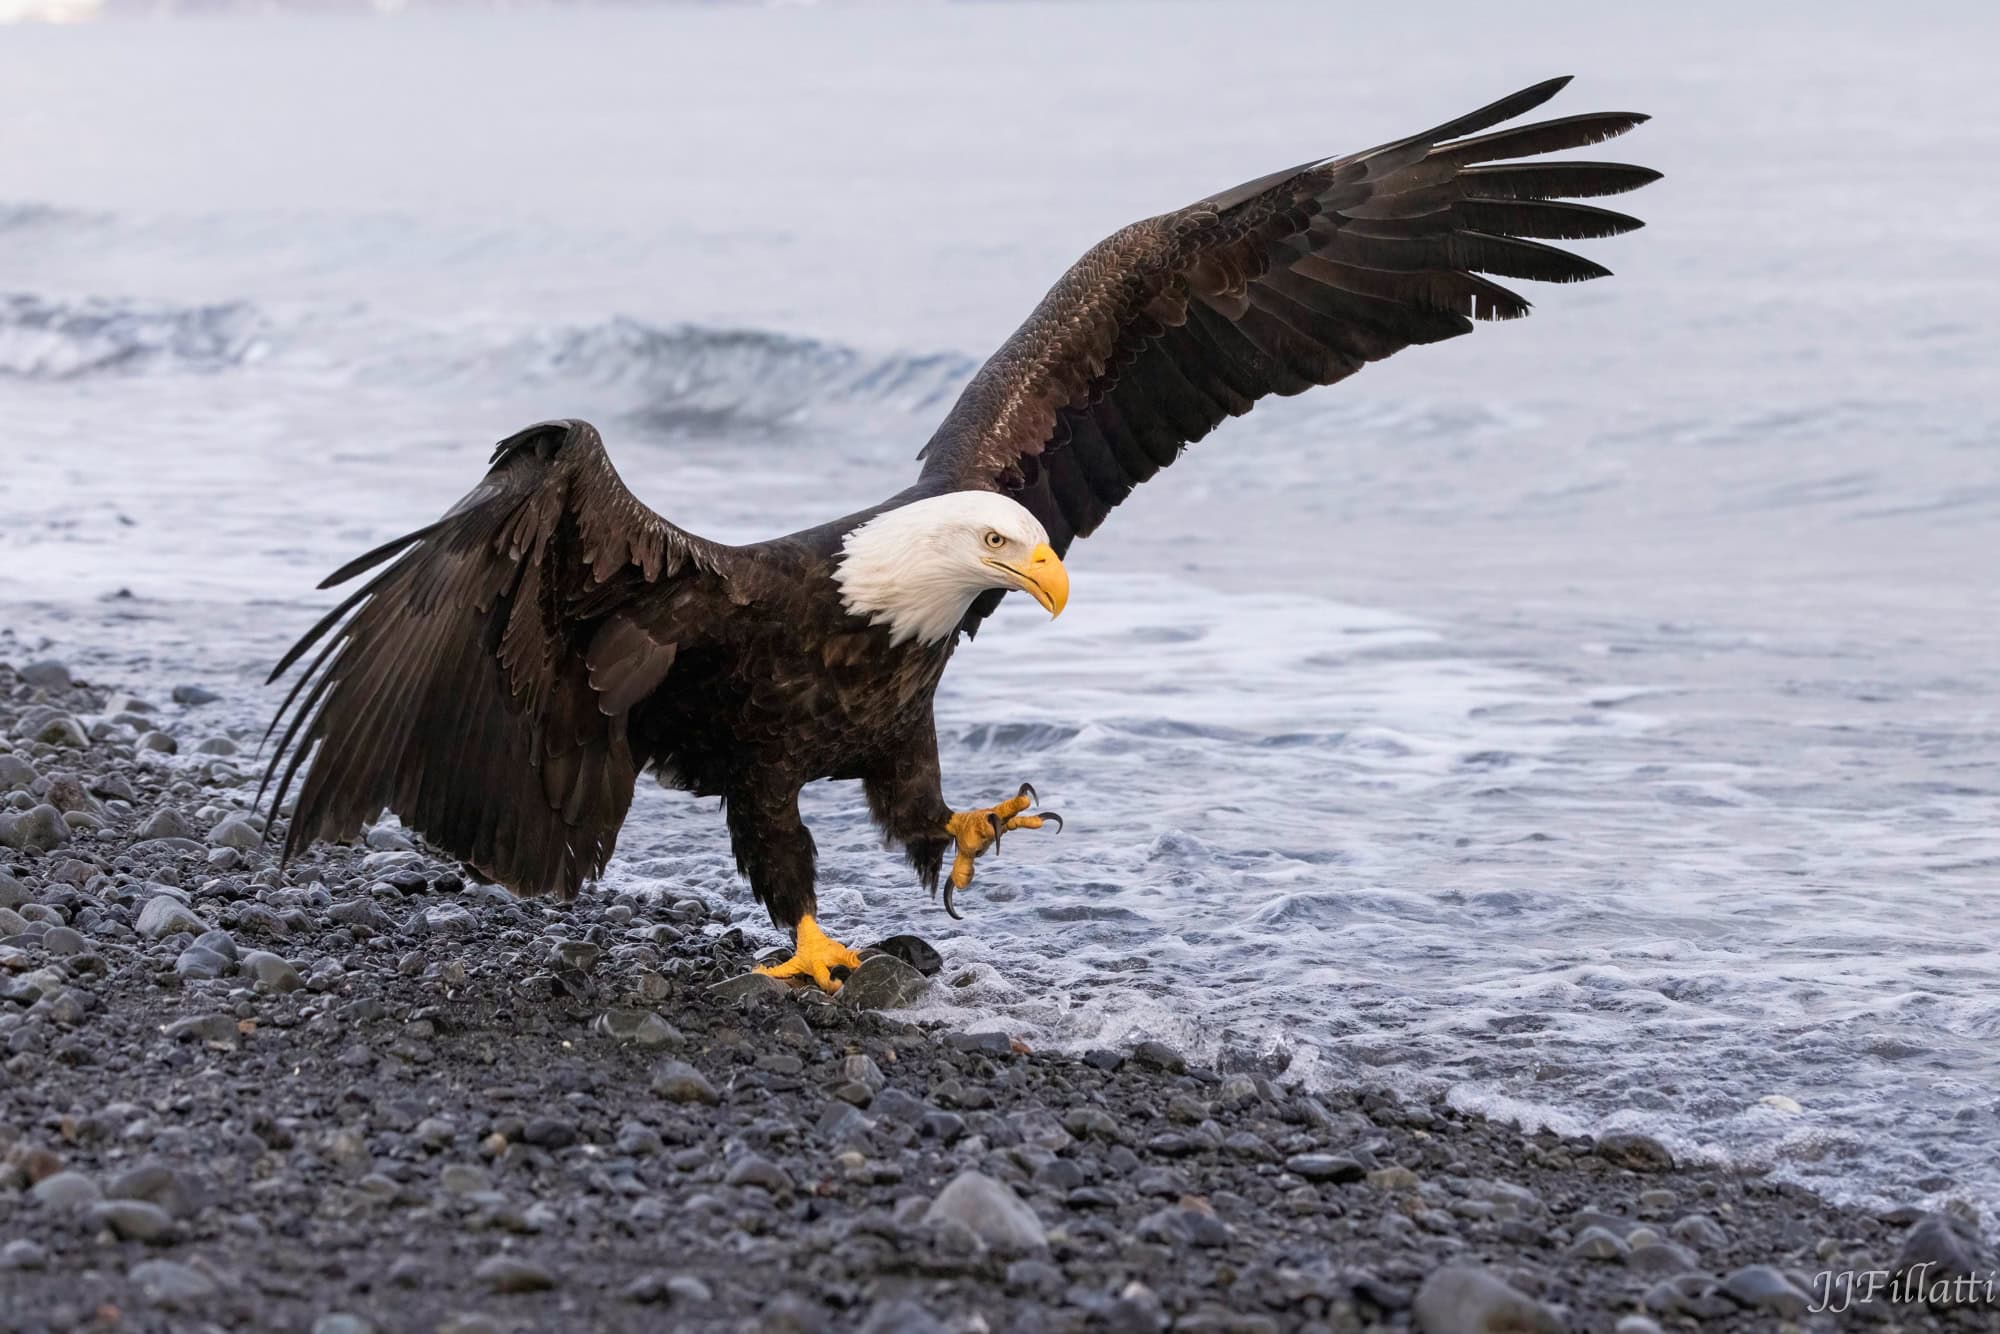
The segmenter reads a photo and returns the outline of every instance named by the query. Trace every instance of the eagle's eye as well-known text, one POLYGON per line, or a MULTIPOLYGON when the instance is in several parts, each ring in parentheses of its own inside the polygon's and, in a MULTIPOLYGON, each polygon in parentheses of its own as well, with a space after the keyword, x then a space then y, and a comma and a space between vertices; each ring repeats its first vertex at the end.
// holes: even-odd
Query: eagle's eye
POLYGON ((984 542, 991 549, 1002 549, 1006 544, 1006 538, 996 530, 988 530, 984 536, 984 542))

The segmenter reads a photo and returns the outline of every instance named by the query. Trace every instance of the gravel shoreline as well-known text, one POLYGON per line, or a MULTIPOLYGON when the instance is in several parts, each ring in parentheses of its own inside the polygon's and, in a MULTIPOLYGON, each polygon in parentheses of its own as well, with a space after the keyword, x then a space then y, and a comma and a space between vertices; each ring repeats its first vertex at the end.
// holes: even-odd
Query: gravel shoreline
POLYGON ((1160 1044, 1077 1056, 1030 1051, 1004 1034, 925 1029, 869 1007, 906 1001, 938 959, 914 937, 884 943, 836 1001, 745 974, 757 947, 698 899, 586 893, 569 907, 514 899, 376 829, 368 847, 319 849, 280 870, 241 795, 253 745, 204 721, 208 692, 184 687, 157 704, 73 681, 60 663, 0 664, 0 1330, 454 1331, 699 1329, 929 1331, 1591 1330, 1996 1329, 2000 1312, 1987 1289, 1959 1284, 1956 1305, 1879 1297, 1843 1314, 1815 1312, 1825 1272, 1920 1270, 1927 1284, 2000 1270, 1970 1211, 1866 1213, 1754 1175, 1681 1164, 1643 1135, 1564 1140, 1361 1087, 1305 1092, 1247 1053, 1201 1070, 1160 1044))

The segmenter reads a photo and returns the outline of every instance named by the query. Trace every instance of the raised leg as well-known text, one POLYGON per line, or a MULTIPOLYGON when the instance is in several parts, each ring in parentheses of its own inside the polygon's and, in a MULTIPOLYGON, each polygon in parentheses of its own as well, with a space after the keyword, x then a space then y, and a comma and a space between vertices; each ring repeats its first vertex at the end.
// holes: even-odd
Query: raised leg
POLYGON ((996 855, 1003 833, 1021 829, 1039 829, 1051 821, 1059 832, 1064 822, 1059 814, 1049 811, 1026 813, 1038 802, 1038 796, 1031 784, 1023 783, 1015 796, 990 807, 953 813, 945 822, 946 832, 957 848, 944 893, 944 905, 950 915, 960 918, 953 905, 954 892, 968 887, 973 877, 975 860, 991 849, 996 855))

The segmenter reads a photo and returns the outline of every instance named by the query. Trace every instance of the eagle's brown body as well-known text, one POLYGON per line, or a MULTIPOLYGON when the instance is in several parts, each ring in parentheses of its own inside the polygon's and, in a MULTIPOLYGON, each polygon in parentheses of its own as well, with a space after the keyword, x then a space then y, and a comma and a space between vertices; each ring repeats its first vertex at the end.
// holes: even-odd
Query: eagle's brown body
MULTIPOLYGON (((1640 225, 1628 216, 1561 200, 1631 190, 1657 174, 1613 163, 1499 161, 1596 143, 1645 119, 1625 112, 1580 116, 1481 134, 1555 94, 1556 79, 1408 140, 1278 173, 1123 230, 1088 252, 972 381, 929 443, 917 484, 879 507, 805 532, 739 548, 708 542, 659 517, 625 490, 588 424, 555 421, 503 441, 484 482, 442 520, 359 559, 327 582, 391 563, 303 638, 274 676, 326 639, 285 706, 297 702, 271 766, 282 794, 313 750, 286 848, 351 835, 387 806, 433 842, 518 892, 569 895, 606 864, 640 772, 724 801, 737 862, 776 921, 789 926, 813 909, 813 843, 796 809, 800 787, 821 777, 862 781, 873 817, 933 887, 951 843, 930 708, 957 637, 903 641, 845 608, 835 577, 848 533, 897 506, 958 491, 1001 492, 1029 510, 1059 555, 1186 446, 1263 397, 1332 383, 1399 349, 1469 332, 1473 320, 1522 316, 1529 304, 1481 274, 1570 282, 1603 275, 1602 267, 1531 238, 1605 237, 1640 225)), ((995 590, 971 603, 958 630, 968 636, 999 600, 995 590)))

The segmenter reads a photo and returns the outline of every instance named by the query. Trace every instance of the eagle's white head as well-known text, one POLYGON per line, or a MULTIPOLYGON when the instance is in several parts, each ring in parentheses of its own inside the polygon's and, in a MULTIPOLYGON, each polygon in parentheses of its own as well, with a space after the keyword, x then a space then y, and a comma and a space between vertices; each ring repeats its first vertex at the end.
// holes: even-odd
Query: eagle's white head
POLYGON ((1017 589, 1028 593, 1055 617, 1068 601, 1068 577, 1041 523, 1022 505, 994 492, 964 491, 923 499, 889 510, 848 533, 834 578, 840 587, 845 610, 890 629, 893 644, 915 639, 928 644, 944 641, 953 633, 974 599, 988 589, 1017 589))

